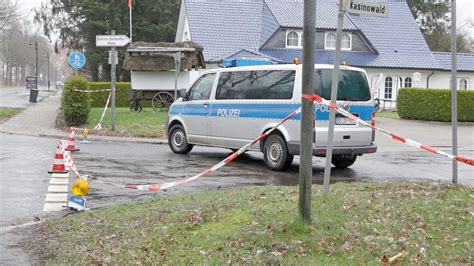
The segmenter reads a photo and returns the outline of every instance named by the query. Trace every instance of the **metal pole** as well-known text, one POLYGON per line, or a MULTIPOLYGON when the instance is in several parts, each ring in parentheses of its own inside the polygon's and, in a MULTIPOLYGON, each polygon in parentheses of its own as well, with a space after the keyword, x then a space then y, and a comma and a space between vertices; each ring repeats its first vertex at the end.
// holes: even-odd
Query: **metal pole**
MULTIPOLYGON (((342 29, 343 25, 344 11, 343 3, 344 5, 344 0, 339 0, 338 22, 337 26, 336 37, 336 46, 334 62, 333 67, 332 84, 331 93, 331 103, 336 104, 337 99, 337 95, 339 75, 339 65, 341 49, 342 29)), ((329 192, 329 188, 331 169, 331 165, 333 146, 333 142, 335 122, 335 110, 330 108, 330 114, 327 145, 326 154, 326 161, 324 174, 323 189, 323 194, 327 194, 329 192)))
MULTIPOLYGON (((115 93, 116 73, 116 51, 115 47, 112 47, 111 50, 111 105, 112 113, 111 130, 115 132, 115 93)), ((112 29, 111 35, 115 35, 115 31, 113 30, 112 29)))
POLYGON ((38 43, 35 39, 35 73, 37 80, 38 83, 38 43))
MULTIPOLYGON (((452 68, 451 75, 452 73, 451 82, 451 89, 452 93, 451 97, 452 105, 452 153, 456 157, 458 153, 457 134, 457 60, 456 56, 457 50, 457 45, 456 22, 456 0, 452 0, 451 11, 451 46, 452 68)), ((458 181, 458 168, 457 161, 453 159, 452 164, 452 183, 457 185, 458 181)))
POLYGON ((178 88, 177 86, 178 78, 178 74, 180 70, 181 54, 181 52, 177 52, 173 55, 175 62, 175 85, 174 96, 174 100, 178 99, 177 98, 177 92, 178 88))
MULTIPOLYGON (((302 111, 300 127, 301 127, 300 138, 300 156, 299 179, 299 213, 303 221, 307 222, 311 222, 311 200, 312 178, 313 171, 312 166, 313 139, 314 125, 315 118, 313 101, 302 98, 302 111)), ((304 35, 302 68, 303 72, 302 83, 302 93, 309 95, 314 94, 315 82, 314 54, 315 50, 316 15, 316 0, 304 0, 304 16, 303 37, 304 35)))
POLYGON ((47 61, 48 59, 47 66, 47 76, 48 88, 48 92, 50 89, 50 55, 48 51, 47 56, 47 61))
POLYGON ((132 4, 130 4, 129 11, 129 19, 130 17, 129 21, 130 35, 130 43, 131 45, 133 41, 132 28, 132 4))

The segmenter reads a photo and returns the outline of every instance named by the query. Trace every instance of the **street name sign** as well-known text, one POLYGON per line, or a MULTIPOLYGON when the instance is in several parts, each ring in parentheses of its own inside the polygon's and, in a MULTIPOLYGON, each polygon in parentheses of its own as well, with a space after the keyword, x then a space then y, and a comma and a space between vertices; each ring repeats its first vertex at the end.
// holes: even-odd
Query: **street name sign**
POLYGON ((388 4, 386 1, 354 0, 346 0, 345 5, 345 11, 349 13, 359 14, 363 15, 378 16, 384 17, 388 15, 388 4))
POLYGON ((96 35, 96 46, 99 47, 122 47, 128 44, 131 40, 127 36, 123 35, 96 35))
POLYGON ((82 52, 74 51, 69 55, 69 63, 73 68, 78 69, 83 67, 86 63, 86 59, 83 53, 82 52))

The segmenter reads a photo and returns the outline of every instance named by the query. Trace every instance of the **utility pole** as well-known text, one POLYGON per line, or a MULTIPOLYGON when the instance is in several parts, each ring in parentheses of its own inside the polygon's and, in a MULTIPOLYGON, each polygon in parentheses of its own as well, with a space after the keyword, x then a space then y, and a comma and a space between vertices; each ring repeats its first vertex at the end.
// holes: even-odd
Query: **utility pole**
MULTIPOLYGON (((111 130, 115 132, 115 105, 115 101, 116 73, 116 49, 115 47, 111 47, 111 97, 111 105, 112 113, 111 130)), ((111 30, 111 35, 115 35, 115 30, 111 30)))
MULTIPOLYGON (((452 0, 451 5, 451 52, 452 66, 451 75, 452 73, 451 82, 451 86, 452 116, 452 153, 455 157, 458 155, 457 132, 457 56, 456 58, 457 50, 457 45, 456 22, 456 0, 452 0)), ((458 181, 458 168, 457 161, 453 159, 452 164, 452 183, 457 185, 458 181)))
MULTIPOLYGON (((336 35, 336 43, 335 56, 333 66, 332 84, 331 93, 331 104, 335 106, 337 99, 337 95, 339 80, 339 65, 341 49, 342 29, 343 25, 344 11, 344 0, 339 0, 338 17, 338 21, 336 35)), ((326 152, 326 161, 324 174, 323 189, 323 194, 327 194, 329 191, 330 178, 331 170, 331 165, 333 149, 333 142, 335 122, 335 110, 330 107, 330 114, 327 145, 326 152)))
POLYGON ((47 72, 48 92, 50 89, 50 55, 48 50, 47 55, 47 72))
MULTIPOLYGON (((314 105, 312 100, 302 98, 302 107, 300 129, 301 127, 300 144, 300 156, 299 179, 299 212, 303 221, 307 222, 311 222, 311 201, 312 179, 313 170, 312 167, 313 137, 315 116, 314 111, 314 105)), ((303 37, 304 35, 302 69, 303 67, 302 88, 302 93, 308 95, 313 95, 315 87, 315 73, 314 62, 315 42, 316 20, 316 0, 304 0, 304 16, 303 37)))

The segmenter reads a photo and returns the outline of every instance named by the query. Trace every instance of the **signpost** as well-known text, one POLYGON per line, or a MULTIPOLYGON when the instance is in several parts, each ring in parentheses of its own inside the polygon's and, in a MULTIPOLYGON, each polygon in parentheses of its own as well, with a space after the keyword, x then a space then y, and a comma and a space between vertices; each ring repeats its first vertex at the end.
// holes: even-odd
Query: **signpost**
POLYGON ((345 5, 344 10, 349 13, 364 15, 377 16, 387 16, 389 8, 388 7, 388 3, 386 2, 379 2, 364 0, 345 0, 345 5))
POLYGON ((36 90, 37 88, 37 77, 31 76, 27 76, 26 79, 26 88, 28 89, 32 89, 36 90))
POLYGON ((123 35, 114 35, 114 33, 111 34, 113 35, 96 35, 96 46, 99 47, 123 47, 127 45, 131 40, 127 36, 123 35))
MULTIPOLYGON (((337 99, 337 93, 339 81, 339 65, 341 49, 342 30, 343 26, 344 13, 345 11, 362 15, 379 16, 387 16, 388 12, 388 3, 386 2, 365 0, 339 0, 338 21, 336 35, 336 45, 332 80, 331 97, 331 103, 336 105, 337 99)), ((333 148, 333 142, 335 122, 335 110, 331 108, 330 110, 330 114, 326 152, 326 159, 323 184, 323 194, 329 193, 329 189, 330 179, 333 148)))
POLYGON ((77 51, 74 51, 70 53, 68 63, 69 61, 70 66, 77 70, 83 67, 86 63, 86 59, 85 55, 81 52, 77 51))
POLYGON ((125 46, 130 43, 131 39, 124 35, 115 35, 115 30, 111 30, 111 35, 96 35, 96 47, 111 47, 109 54, 109 61, 111 65, 111 105, 112 113, 111 130, 114 131, 115 129, 115 99, 116 67, 118 59, 115 47, 121 47, 125 46))

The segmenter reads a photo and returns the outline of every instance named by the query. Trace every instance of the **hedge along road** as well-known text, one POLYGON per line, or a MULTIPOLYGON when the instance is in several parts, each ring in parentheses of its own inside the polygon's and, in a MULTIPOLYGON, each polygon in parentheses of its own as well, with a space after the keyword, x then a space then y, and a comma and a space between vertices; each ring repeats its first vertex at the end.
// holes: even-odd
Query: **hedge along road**
MULTIPOLYGON (((130 183, 163 183, 194 175, 210 167, 230 154, 230 150, 215 148, 196 147, 187 155, 172 154, 167 145, 124 143, 115 143, 95 141, 92 136, 93 145, 80 145, 81 151, 72 155, 82 175, 91 175, 101 181, 115 182, 123 184, 130 183)), ((90 194, 87 196, 89 207, 93 208, 113 204, 165 195, 218 189, 222 187, 230 187, 256 185, 298 185, 298 156, 289 171, 281 173, 268 170, 264 165, 262 154, 251 152, 241 156, 227 166, 210 175, 184 185, 158 192, 148 192, 119 188, 91 181, 90 194)), ((351 169, 333 169, 332 182, 411 180, 420 182, 421 180, 451 182, 451 161, 443 157, 396 143, 384 136, 378 134, 379 151, 374 154, 361 156, 351 169)), ((379 125, 402 135, 440 148, 448 152, 450 126, 445 123, 435 123, 379 118, 379 125)), ((473 124, 461 124, 460 129, 460 151, 463 156, 474 157, 474 143, 471 137, 474 133, 473 124)), ((464 164, 459 164, 459 180, 461 184, 474 186, 474 172, 472 167, 464 164)), ((324 164, 324 158, 314 158, 313 162, 314 172, 313 183, 322 183, 324 164)))

